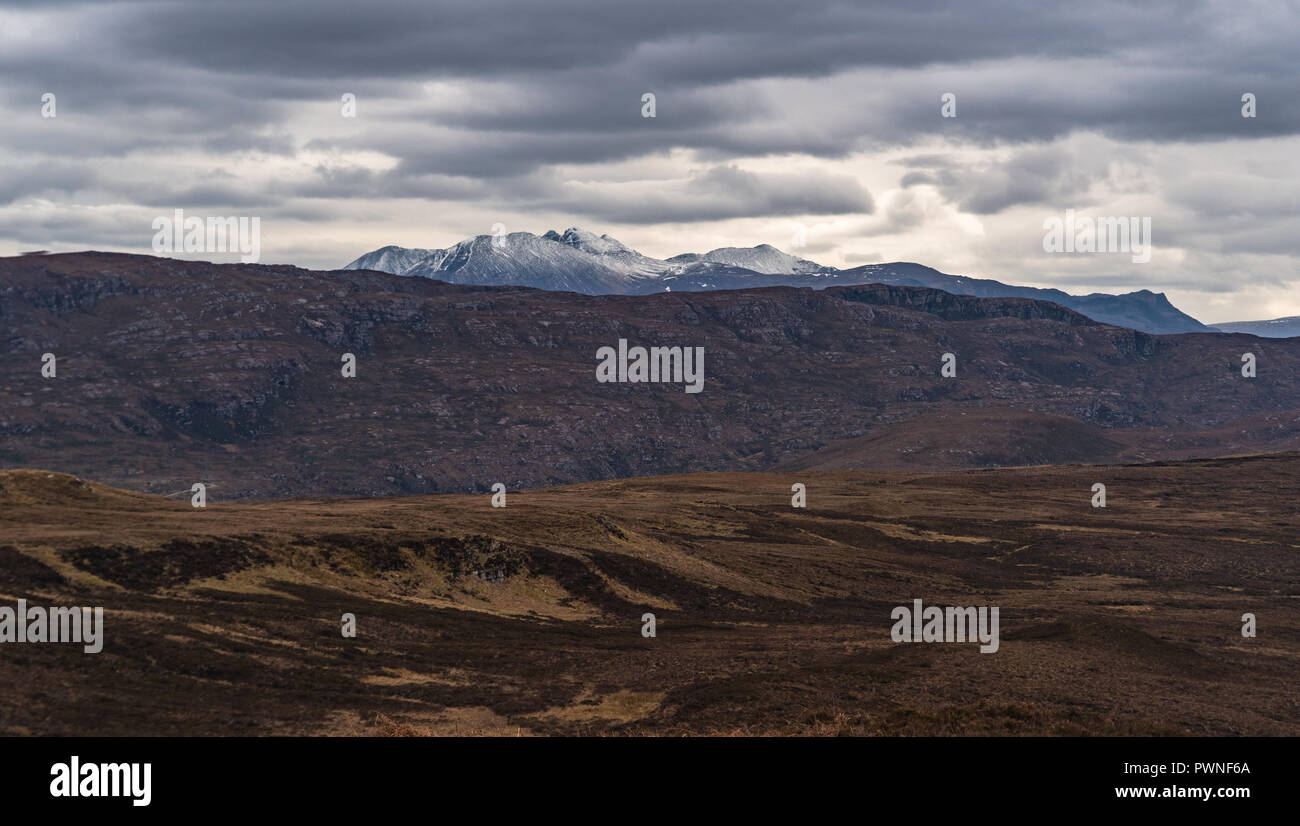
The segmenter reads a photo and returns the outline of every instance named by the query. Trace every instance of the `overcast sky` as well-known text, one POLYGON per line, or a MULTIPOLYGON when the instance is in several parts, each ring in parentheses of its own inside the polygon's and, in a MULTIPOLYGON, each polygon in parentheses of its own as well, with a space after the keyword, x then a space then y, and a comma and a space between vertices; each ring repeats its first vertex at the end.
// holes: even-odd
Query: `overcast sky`
POLYGON ((556 2, 552 0, 189 2, 0 2, 0 251, 106 249, 152 254, 153 219, 182 207, 188 214, 261 217, 262 261, 333 269, 378 246, 443 247, 502 223, 512 232, 583 227, 657 256, 766 242, 831 266, 914 260, 948 272, 1081 292, 1153 289, 1207 323, 1300 314, 1300 14, 1290 2, 1162 3, 899 2, 891 8, 816 0, 757 2, 556 2), (1044 220, 1068 209, 1091 216, 1150 216, 1155 251, 1145 265, 1126 254, 1052 255, 1043 250, 1044 220), (956 95, 956 118, 940 116, 944 93, 956 95), (1244 93, 1256 95, 1257 117, 1242 117, 1244 93), (656 95, 656 118, 641 117, 646 92, 656 95), (356 118, 342 116, 343 94, 356 95, 356 118), (45 93, 55 94, 55 118, 41 116, 45 93))

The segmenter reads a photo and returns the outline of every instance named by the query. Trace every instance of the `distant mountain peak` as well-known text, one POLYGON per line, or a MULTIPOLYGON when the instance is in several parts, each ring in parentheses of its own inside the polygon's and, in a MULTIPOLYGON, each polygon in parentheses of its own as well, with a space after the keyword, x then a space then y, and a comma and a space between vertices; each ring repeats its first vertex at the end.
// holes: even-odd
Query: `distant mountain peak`
POLYGON ((784 275, 807 274, 832 270, 814 262, 788 254, 769 244, 764 243, 753 247, 721 247, 702 254, 689 253, 675 256, 668 261, 677 264, 688 264, 702 262, 710 262, 748 269, 758 273, 770 275, 784 275))
POLYGON ((550 230, 543 234, 540 238, 557 242, 598 255, 607 255, 625 253, 639 254, 627 247, 622 243, 606 234, 598 235, 592 232, 575 227, 569 227, 562 233, 550 230))
POLYGON ((705 291, 780 286, 821 288, 876 283, 900 286, 924 286, 957 295, 1030 298, 1054 302, 1098 321, 1150 333, 1215 332, 1177 309, 1163 293, 1142 289, 1121 296, 1104 293, 1073 295, 1060 290, 1017 286, 989 279, 946 274, 920 263, 902 262, 863 265, 846 269, 825 266, 764 243, 751 247, 719 247, 704 253, 684 253, 664 260, 647 256, 609 236, 570 226, 562 231, 548 230, 540 235, 517 231, 506 236, 478 235, 439 251, 386 246, 361 256, 343 269, 371 269, 400 275, 426 277, 460 284, 516 285, 593 294, 642 294, 668 291, 705 291))

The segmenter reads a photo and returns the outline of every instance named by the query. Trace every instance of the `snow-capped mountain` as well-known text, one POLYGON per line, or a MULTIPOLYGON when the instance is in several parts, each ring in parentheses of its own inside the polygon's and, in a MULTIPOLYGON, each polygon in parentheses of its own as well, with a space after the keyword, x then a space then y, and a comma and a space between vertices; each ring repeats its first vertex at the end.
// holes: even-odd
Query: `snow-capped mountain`
POLYGON ((546 289, 563 289, 589 293, 640 293, 660 290, 646 281, 689 272, 708 272, 720 267, 742 274, 795 275, 835 270, 788 254, 766 244, 750 248, 725 247, 704 253, 687 253, 665 260, 647 256, 610 237, 571 227, 562 233, 551 230, 539 236, 521 231, 501 237, 479 235, 442 250, 412 249, 390 246, 368 253, 347 265, 343 269, 372 269, 395 274, 429 277, 459 283, 488 284, 525 284, 546 289))
POLYGON ((665 270, 665 262, 649 257, 629 248, 607 235, 598 236, 593 233, 576 228, 568 228, 562 235, 553 230, 546 232, 541 238, 567 245, 576 249, 602 258, 605 265, 615 269, 623 270, 630 275, 651 276, 662 274, 665 270))
POLYGON ((348 265, 345 269, 362 269, 401 274, 415 265, 445 256, 445 250, 408 248, 390 245, 365 254, 348 265))
POLYGON ((783 252, 768 244, 763 244, 750 248, 724 247, 701 254, 689 253, 676 256, 667 260, 673 264, 688 264, 698 262, 709 262, 747 269, 758 273, 791 275, 816 273, 831 269, 810 261, 783 252))
POLYGON ((499 237, 488 235, 473 236, 446 249, 425 250, 388 246, 362 256, 344 267, 349 270, 369 269, 401 275, 425 277, 456 283, 492 285, 519 285, 592 294, 623 293, 641 293, 658 290, 637 289, 637 282, 659 276, 671 268, 665 262, 645 256, 610 237, 571 228, 561 233, 549 231, 540 236, 525 232, 518 232, 499 237))
MULTIPOLYGON (((594 294, 630 292, 629 286, 642 276, 632 264, 618 255, 596 253, 555 239, 518 231, 502 237, 482 235, 465 240, 445 250, 436 250, 425 259, 403 269, 396 274, 433 278, 455 283, 489 285, 517 285, 594 294)), ((355 262, 346 268, 356 270, 355 262)))
POLYGON ((389 246, 365 254, 343 268, 350 270, 366 269, 464 284, 525 286, 590 294, 644 294, 668 291, 699 291, 781 286, 824 288, 831 286, 873 283, 937 288, 954 294, 987 297, 1019 297, 1053 301, 1102 322, 1153 333, 1216 332, 1175 308, 1163 294, 1143 290, 1122 295, 1094 294, 1078 297, 1059 290, 1017 286, 991 280, 946 274, 919 264, 902 262, 866 265, 842 270, 791 255, 765 243, 751 248, 727 247, 658 260, 630 248, 611 237, 571 227, 561 233, 552 230, 539 235, 521 231, 500 237, 479 234, 440 251, 389 246))

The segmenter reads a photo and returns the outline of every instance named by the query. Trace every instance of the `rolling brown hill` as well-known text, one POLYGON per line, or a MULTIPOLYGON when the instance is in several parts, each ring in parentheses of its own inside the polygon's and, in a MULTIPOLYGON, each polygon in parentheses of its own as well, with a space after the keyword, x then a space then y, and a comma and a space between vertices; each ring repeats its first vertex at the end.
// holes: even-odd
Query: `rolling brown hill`
POLYGON ((93 735, 336 734, 475 734, 1300 735, 1300 548, 1295 503, 1300 494, 1300 454, 1143 465, 1002 469, 939 473, 881 472, 706 474, 599 482, 509 495, 506 508, 492 508, 486 494, 212 504, 205 509, 44 471, 0 471, 0 604, 103 606, 104 651, 85 655, 78 646, 7 644, 0 648, 0 734, 93 735), (991 655, 964 644, 903 644, 890 640, 891 609, 918 599, 934 605, 999 607, 1001 642, 991 655), (1101 481, 1109 491, 1107 508, 1091 507, 1091 486, 1101 481), (807 485, 807 508, 791 508, 790 487, 807 485), (344 612, 357 618, 355 639, 340 633, 344 612), (1257 618, 1257 637, 1241 636, 1244 613, 1257 618), (645 612, 656 614, 656 637, 640 633, 645 612))
POLYGON ((1031 300, 958 296, 931 289, 880 285, 810 289, 781 288, 642 296, 591 296, 520 288, 459 286, 364 271, 314 272, 291 267, 211 264, 132 255, 84 253, 0 259, 0 357, 0 465, 44 467, 134 490, 171 494, 205 478, 217 499, 483 491, 496 481, 519 488, 656 474, 789 468, 950 468, 1049 463, 1166 459, 1300 449, 1300 341, 1217 334, 1151 335, 1096 323, 1059 305, 1031 300), (632 345, 705 348, 704 392, 685 393, 681 384, 598 384, 596 351, 622 338, 632 345), (1249 351, 1258 358, 1258 378, 1242 378, 1240 356, 1249 351), (943 353, 957 356, 957 377, 939 376, 943 353), (357 377, 340 376, 342 354, 357 355, 357 377), (57 377, 41 377, 42 354, 56 355, 57 377))

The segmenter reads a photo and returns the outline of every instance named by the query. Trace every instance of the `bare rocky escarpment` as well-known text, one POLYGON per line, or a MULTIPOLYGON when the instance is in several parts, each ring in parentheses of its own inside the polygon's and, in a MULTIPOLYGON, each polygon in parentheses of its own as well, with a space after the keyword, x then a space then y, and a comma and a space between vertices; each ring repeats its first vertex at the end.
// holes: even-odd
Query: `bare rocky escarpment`
POLYGON ((883 285, 595 297, 519 287, 473 287, 364 271, 315 272, 285 266, 223 265, 117 254, 83 253, 0 259, 0 351, 6 371, 0 390, 0 464, 11 467, 45 467, 136 490, 167 494, 208 478, 214 499, 484 491, 497 481, 518 488, 652 474, 803 467, 932 469, 1017 464, 1167 459, 1300 448, 1300 341, 1219 334, 1156 336, 1097 323, 1050 302, 955 295, 934 289, 883 285), (704 392, 686 394, 680 384, 597 383, 596 352, 624 338, 634 345, 705 348, 704 392), (1242 378, 1240 358, 1247 351, 1258 357, 1258 377, 1242 378), (343 354, 357 356, 356 378, 340 375, 343 354), (957 377, 939 375, 945 352, 956 356, 957 377), (57 377, 42 377, 41 356, 56 355, 57 377))

